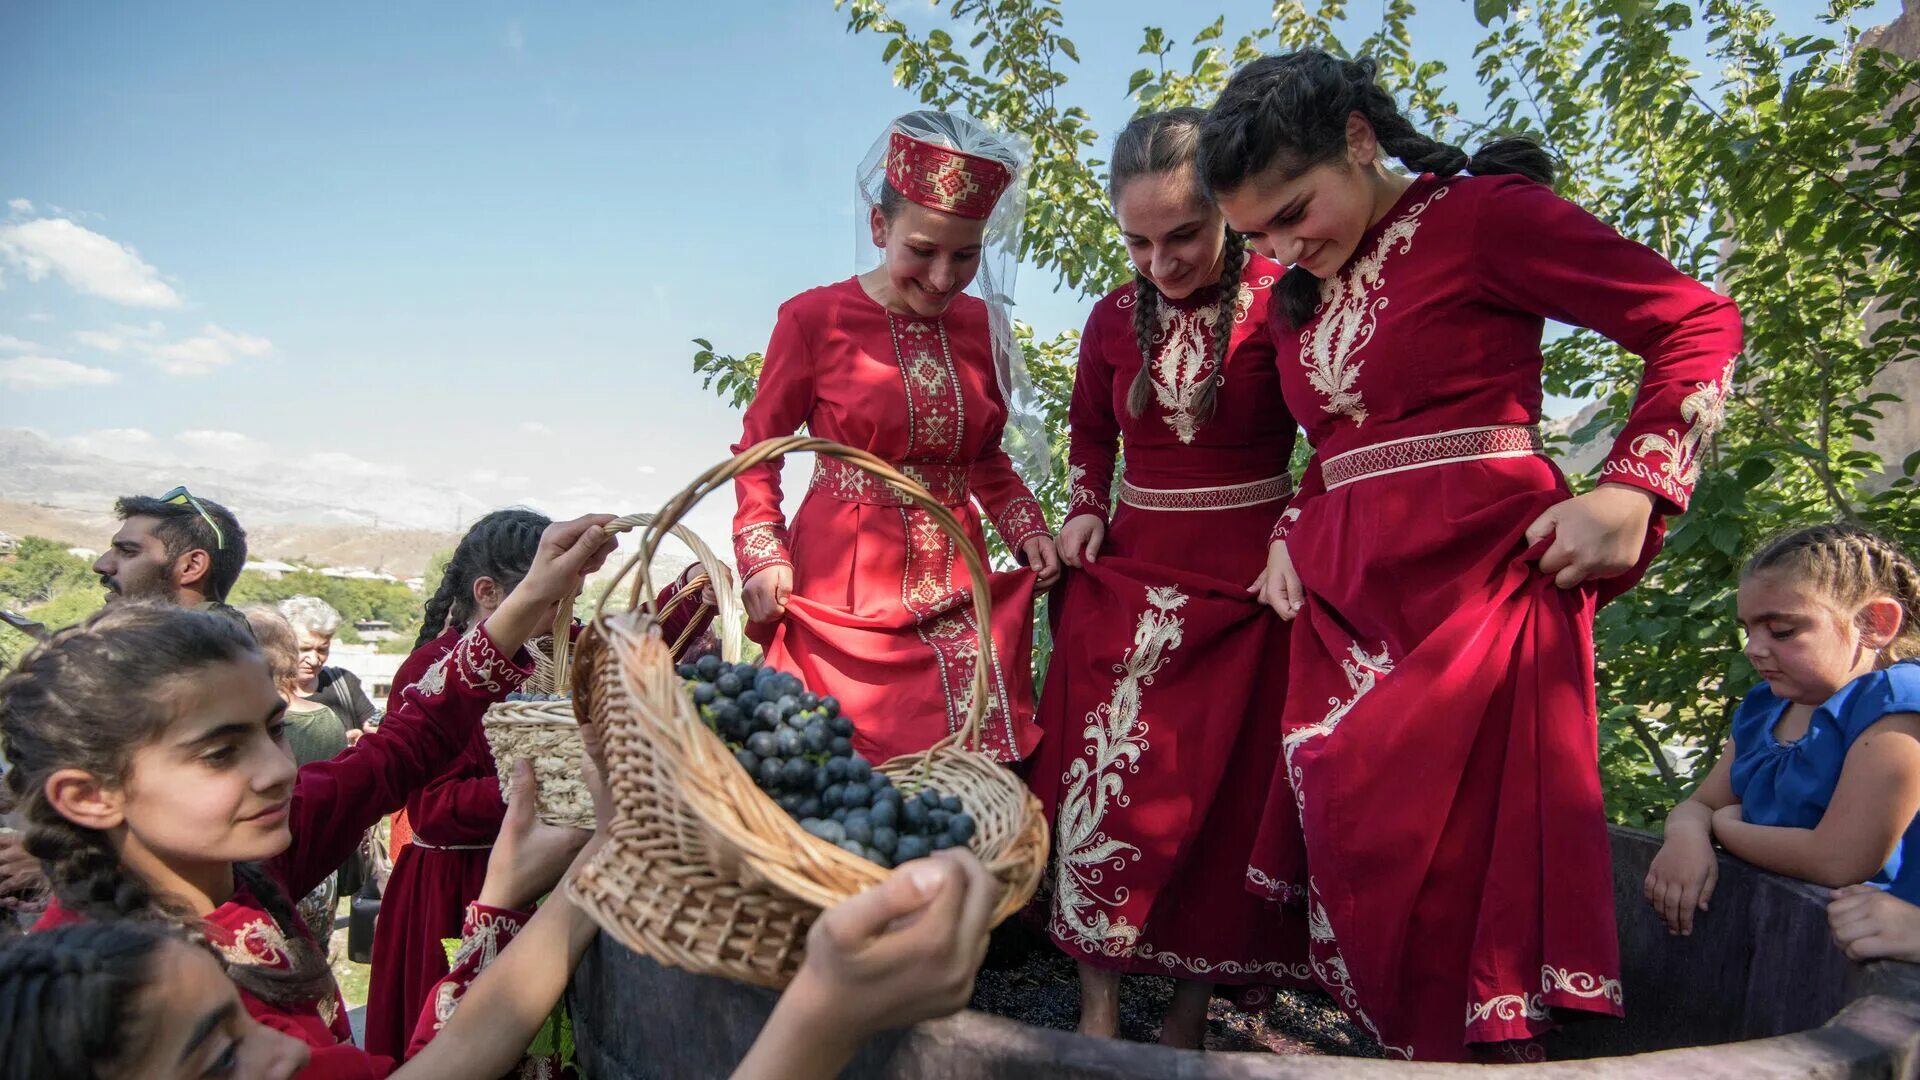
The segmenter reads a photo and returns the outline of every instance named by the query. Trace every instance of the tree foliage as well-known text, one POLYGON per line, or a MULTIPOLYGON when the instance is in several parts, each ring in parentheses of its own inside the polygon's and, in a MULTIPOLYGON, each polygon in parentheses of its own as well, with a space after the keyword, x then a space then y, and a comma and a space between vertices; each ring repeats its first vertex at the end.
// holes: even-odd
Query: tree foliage
MULTIPOLYGON (((1141 111, 1210 102, 1235 67, 1260 54, 1308 46, 1374 57, 1405 110, 1433 136, 1472 147, 1499 132, 1532 134, 1561 160, 1559 191, 1738 301, 1748 341, 1730 412, 1688 514, 1673 520, 1664 552, 1645 581, 1602 612, 1596 630, 1602 723, 1601 758, 1612 815, 1639 824, 1660 816, 1724 742, 1732 707, 1755 676, 1744 660, 1732 601, 1742 554, 1775 529, 1838 517, 1874 525, 1913 547, 1920 537, 1915 459, 1884 463, 1867 447, 1892 398, 1872 391, 1881 372, 1920 353, 1920 157, 1911 136, 1920 126, 1920 64, 1860 46, 1856 17, 1866 0, 1827 0, 1820 36, 1785 35, 1759 0, 1473 0, 1485 33, 1465 92, 1448 85, 1453 73, 1413 48, 1414 0, 1350 11, 1347 0, 1277 0, 1244 30, 1230 31, 1224 15, 1185 35, 1147 26, 1127 91, 1141 111), (1675 39, 1703 26, 1714 73, 1698 73, 1675 39)), ((961 110, 1029 136, 1035 148, 1022 256, 1091 300, 1130 275, 1104 196, 1103 136, 1067 92, 1078 57, 1057 0, 945 0, 941 25, 918 32, 890 12, 887 0, 835 0, 852 32, 874 36, 894 81, 931 107, 961 110)), ((1606 405, 1581 436, 1604 438, 1627 415, 1641 363, 1590 331, 1557 335, 1545 346, 1548 391, 1606 405)), ((1041 340, 1022 328, 1031 372, 1051 403, 1050 427, 1062 456, 1077 334, 1041 340)), ((761 357, 720 357, 704 340, 695 366, 736 406, 750 399, 761 357)), ((1055 514, 1064 506, 1058 469, 1035 488, 1055 514)))

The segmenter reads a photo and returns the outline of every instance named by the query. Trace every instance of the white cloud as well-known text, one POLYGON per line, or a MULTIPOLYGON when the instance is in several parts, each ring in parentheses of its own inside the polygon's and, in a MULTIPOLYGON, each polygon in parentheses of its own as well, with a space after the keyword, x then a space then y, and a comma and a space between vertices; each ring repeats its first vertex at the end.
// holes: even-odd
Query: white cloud
POLYGON ((20 214, 27 214, 32 212, 33 208, 33 204, 28 200, 24 198, 13 198, 8 201, 7 205, 11 211, 20 214))
POLYGON ((228 330, 212 324, 203 327, 200 335, 179 341, 147 348, 148 359, 169 375, 194 376, 204 375, 231 364, 242 357, 261 357, 271 353, 273 347, 270 341, 262 337, 228 330))
POLYGON ((117 381, 119 375, 107 370, 83 365, 62 359, 35 355, 26 355, 0 362, 0 382, 17 389, 47 389, 80 385, 103 385, 117 381))
POLYGON ((0 351, 13 351, 17 352, 38 351, 42 348, 38 344, 5 334, 0 334, 0 351))
POLYGON ((657 474, 658 468, 653 465, 638 465, 635 470, 638 473, 644 475, 652 475, 657 474))
POLYGON ((543 423, 535 421, 523 421, 518 425, 521 432, 531 435, 552 435, 552 429, 543 423))
POLYGON ((163 336, 165 331, 164 324, 154 319, 143 326, 116 324, 105 330, 88 330, 76 331, 72 336, 83 345, 97 350, 118 354, 135 347, 149 347, 163 336))
POLYGON ((523 54, 525 49, 525 38, 522 26, 518 21, 510 21, 507 25, 503 34, 503 43, 508 50, 517 55, 523 54))
POLYGON ((339 451, 323 451, 307 455, 298 465, 302 470, 321 473, 336 477, 351 477, 398 479, 406 477, 406 469, 397 466, 373 462, 339 451))
POLYGON ((96 430, 65 438, 63 442, 81 451, 107 457, 137 451, 144 453, 155 444, 155 436, 139 428, 109 428, 96 430))
POLYGON ((45 312, 31 312, 25 317, 30 321, 38 323, 44 323, 52 321, 52 316, 45 312))
POLYGON ((258 449, 260 444, 244 434, 228 430, 204 429, 191 429, 179 432, 175 437, 177 442, 199 450, 217 452, 222 454, 243 452, 258 449))
POLYGON ((37 281, 55 273, 78 291, 126 305, 138 307, 175 308, 182 304, 179 295, 160 278, 156 269, 139 258, 134 250, 64 218, 45 218, 0 226, 0 257, 22 270, 29 280, 37 281))

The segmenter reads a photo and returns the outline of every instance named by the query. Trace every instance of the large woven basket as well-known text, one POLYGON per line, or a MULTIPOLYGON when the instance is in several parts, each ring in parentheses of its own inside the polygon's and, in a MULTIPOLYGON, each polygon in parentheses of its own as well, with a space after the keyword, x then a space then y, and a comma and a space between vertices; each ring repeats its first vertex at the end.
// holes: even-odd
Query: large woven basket
MULTIPOLYGON (((571 700, 545 701, 503 701, 490 706, 483 719, 484 730, 496 764, 503 801, 513 797, 513 761, 521 756, 531 759, 539 791, 538 818, 545 823, 591 829, 595 823, 592 798, 579 769, 584 743, 571 700)), ((571 671, 571 634, 574 597, 559 606, 551 637, 528 644, 535 671, 521 686, 527 693, 569 695, 571 671)), ((711 550, 682 526, 674 531, 699 553, 704 551, 703 572, 693 578, 670 600, 667 611, 684 604, 702 604, 700 598, 710 581, 725 583, 715 588, 716 596, 732 596, 731 579, 725 567, 712 558, 711 550)), ((612 534, 651 524, 652 515, 640 514, 616 520, 604 527, 612 534)), ((737 640, 741 620, 729 604, 718 630, 724 637, 730 631, 737 640)))
MULTIPOLYGON (((929 514, 953 538, 968 566, 978 626, 990 627, 986 569, 956 518, 921 486, 872 454, 820 439, 794 436, 765 441, 708 471, 661 510, 622 572, 639 571, 626 611, 608 612, 609 588, 578 646, 574 706, 592 734, 614 804, 610 841, 569 885, 571 897, 618 941, 665 964, 777 988, 785 985, 800 968, 807 931, 821 909, 881 882, 889 871, 808 833, 752 781, 720 738, 701 721, 659 635, 646 568, 659 537, 701 499, 752 466, 799 451, 838 457, 883 480, 929 514)), ((1015 774, 979 751, 993 645, 983 632, 966 721, 960 730, 924 752, 896 758, 877 766, 907 793, 927 784, 961 799, 979 826, 969 846, 1001 883, 996 922, 1023 908, 1039 883, 1047 852, 1047 828, 1038 803, 1015 774)))

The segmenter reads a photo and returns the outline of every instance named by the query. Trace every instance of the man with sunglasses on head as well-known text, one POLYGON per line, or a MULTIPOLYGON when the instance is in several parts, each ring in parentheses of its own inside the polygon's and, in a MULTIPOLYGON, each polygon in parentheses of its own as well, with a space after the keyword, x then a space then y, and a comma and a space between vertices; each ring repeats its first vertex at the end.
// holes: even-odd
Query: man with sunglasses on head
POLYGON ((221 613, 246 626, 245 617, 224 602, 247 561, 246 534, 230 511, 216 502, 198 498, 181 486, 159 497, 130 496, 119 499, 114 509, 123 524, 92 569, 101 578, 109 604, 124 600, 160 601, 221 613))

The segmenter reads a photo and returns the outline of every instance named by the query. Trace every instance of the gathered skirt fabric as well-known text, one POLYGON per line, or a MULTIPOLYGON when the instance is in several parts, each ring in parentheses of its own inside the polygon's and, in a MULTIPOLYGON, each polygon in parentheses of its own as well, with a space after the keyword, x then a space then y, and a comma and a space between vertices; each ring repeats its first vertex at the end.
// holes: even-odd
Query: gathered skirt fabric
POLYGON ((1556 1010, 1622 1015, 1610 858, 1598 771, 1592 628, 1595 606, 1635 580, 1659 545, 1656 527, 1634 573, 1563 591, 1535 563, 1547 544, 1528 546, 1524 530, 1567 493, 1563 477, 1542 457, 1471 462, 1365 478, 1311 500, 1287 537, 1289 552, 1307 593, 1307 606, 1293 626, 1284 748, 1246 882, 1259 895, 1304 902, 1310 926, 1311 964, 1321 984, 1395 1056, 1432 1060, 1468 1060, 1473 1044, 1528 1039, 1554 1026, 1556 1010))

